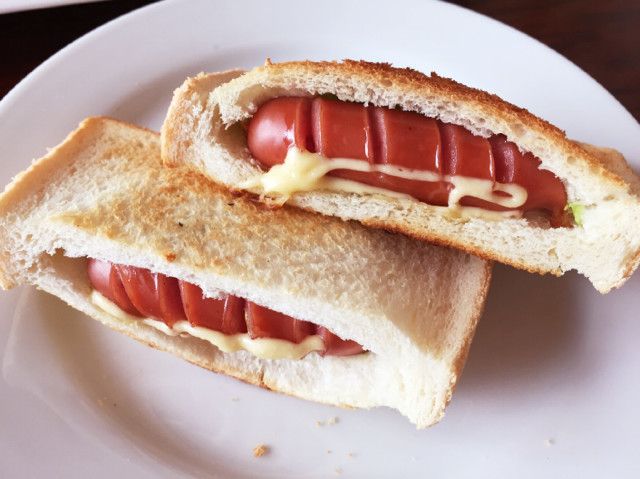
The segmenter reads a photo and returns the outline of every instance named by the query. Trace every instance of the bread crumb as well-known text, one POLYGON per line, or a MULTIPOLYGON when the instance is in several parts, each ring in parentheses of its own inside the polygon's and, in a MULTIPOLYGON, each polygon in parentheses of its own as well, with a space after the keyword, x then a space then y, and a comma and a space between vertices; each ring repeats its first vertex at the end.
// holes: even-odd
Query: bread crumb
POLYGON ((348 452, 350 453, 347 453, 347 456, 350 458, 355 458, 356 456, 356 454, 352 452, 348 452))
POLYGON ((336 475, 341 475, 343 471, 342 468, 336 468, 335 471, 336 475))
POLYGON ((554 438, 547 438, 545 441, 545 446, 549 447, 554 445, 556 442, 554 438))
POLYGON ((169 251, 170 252, 165 252, 164 257, 165 255, 165 259, 169 262, 172 262, 176 260, 177 256, 176 253, 169 251))
POLYGON ((328 453, 326 454, 332 454, 332 450, 328 449, 326 452, 328 453))
POLYGON ((322 427, 326 425, 334 425, 338 423, 339 422, 339 418, 335 416, 324 421, 318 420, 316 420, 316 426, 318 427, 322 427))
POLYGON ((253 448, 253 456, 257 458, 261 457, 269 453, 270 451, 270 447, 264 444, 259 444, 253 448))
POLYGON ((233 397, 230 399, 234 402, 238 402, 240 400, 239 397, 233 397))

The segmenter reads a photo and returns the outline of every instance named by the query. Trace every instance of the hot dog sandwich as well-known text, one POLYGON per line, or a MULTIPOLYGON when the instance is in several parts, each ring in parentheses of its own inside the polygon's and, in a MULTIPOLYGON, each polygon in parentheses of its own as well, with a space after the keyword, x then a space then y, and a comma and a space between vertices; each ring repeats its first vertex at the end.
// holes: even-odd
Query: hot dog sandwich
POLYGON ((162 156, 167 163, 190 163, 224 186, 253 193, 270 204, 288 204, 453 247, 534 272, 560 274, 572 269, 582 273, 602 293, 621 285, 640 263, 640 204, 634 176, 619 153, 570 141, 558 128, 496 97, 438 76, 366 62, 345 61, 340 63, 320 62, 267 63, 216 88, 211 88, 208 74, 189 79, 176 92, 162 131, 162 156))
POLYGON ((247 197, 237 197, 186 165, 165 168, 160 157, 160 142, 158 134, 106 118, 89 118, 63 142, 15 178, 0 197, 0 285, 6 289, 22 284, 35 285, 106 325, 144 343, 169 352, 205 368, 301 398, 350 407, 394 407, 420 428, 436 422, 442 415, 460 373, 484 302, 490 277, 490 264, 481 259, 400 236, 289 207, 271 210, 247 197))

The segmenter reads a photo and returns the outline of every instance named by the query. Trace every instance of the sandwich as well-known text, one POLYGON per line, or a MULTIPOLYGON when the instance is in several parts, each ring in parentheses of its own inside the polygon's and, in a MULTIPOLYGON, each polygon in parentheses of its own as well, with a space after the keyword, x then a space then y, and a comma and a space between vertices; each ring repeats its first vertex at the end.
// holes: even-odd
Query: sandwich
POLYGON ((418 427, 426 427, 441 419, 461 371, 487 294, 491 264, 462 252, 286 206, 272 210, 251 197, 235 195, 187 165, 164 166, 160 154, 159 134, 107 118, 89 118, 56 147, 17 176, 0 197, 0 287, 7 289, 26 283, 54 295, 94 319, 141 342, 205 368, 282 393, 334 405, 358 408, 385 406, 396 409, 418 427))
POLYGON ((211 75, 203 74, 189 79, 175 92, 162 132, 162 157, 167 164, 187 163, 219 183, 238 191, 243 191, 272 206, 286 204, 451 247, 532 272, 560 275, 575 269, 603 293, 620 286, 640 263, 640 204, 636 178, 618 152, 571 141, 561 130, 500 98, 441 77, 381 64, 345 60, 341 62, 312 62, 268 63, 247 72, 228 72, 235 77, 221 86, 211 87, 211 75))

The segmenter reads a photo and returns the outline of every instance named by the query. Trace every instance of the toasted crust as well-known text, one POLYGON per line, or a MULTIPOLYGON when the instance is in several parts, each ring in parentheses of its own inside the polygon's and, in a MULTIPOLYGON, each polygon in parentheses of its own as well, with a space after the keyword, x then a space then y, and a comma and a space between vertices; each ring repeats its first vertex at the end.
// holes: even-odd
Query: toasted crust
MULTIPOLYGON (((174 97, 184 98, 184 101, 171 103, 166 116, 185 118, 185 119, 194 118, 190 109, 195 105, 202 105, 206 100, 207 92, 222 84, 240 76, 244 72, 240 70, 232 70, 226 72, 211 74, 202 73, 192 78, 187 79, 184 84, 174 91, 174 97)), ((183 130, 196 128, 195 122, 191 121, 186 124, 166 124, 161 139, 161 150, 171 157, 183 157, 191 146, 191 139, 183 134, 183 130)), ((206 113, 199 109, 195 114, 202 115, 206 113)))
MULTIPOLYGON (((262 68, 270 74, 289 75, 297 71, 306 75, 325 75, 329 72, 337 76, 353 76, 368 79, 382 85, 391 85, 399 90, 410 92, 418 96, 427 97, 435 95, 453 101, 477 105, 488 116, 502 119, 507 123, 520 123, 554 141, 557 147, 563 149, 567 156, 575 156, 589 165, 597 173, 624 187, 625 182, 617 175, 603 168, 601 162, 578 144, 568 139, 564 131, 526 110, 485 91, 467 86, 452 79, 439 76, 435 71, 428 75, 414 69, 393 67, 390 63, 377 63, 347 59, 341 62, 322 62, 300 61, 277 63, 267 62, 262 68)), ((414 111, 421 112, 417 107, 414 111)))
POLYGON ((413 111, 448 122, 458 124, 481 136, 501 134, 541 159, 541 167, 555 173, 565 185, 570 203, 585 205, 584 227, 548 228, 522 220, 496 221, 454 218, 438 209, 417 201, 380 195, 318 191, 295 193, 287 202, 300 208, 346 219, 355 219, 368 226, 405 234, 414 238, 456 248, 487 259, 499 261, 527 271, 560 275, 569 270, 576 270, 584 275, 603 293, 621 285, 638 266, 640 250, 640 202, 636 177, 612 151, 570 141, 562 131, 530 113, 486 92, 470 88, 435 74, 426 75, 410 69, 398 69, 389 65, 347 60, 341 62, 294 62, 277 64, 267 63, 215 89, 206 89, 204 76, 187 81, 175 94, 170 111, 163 126, 163 158, 168 163, 189 163, 218 182, 235 189, 246 180, 262 173, 246 147, 246 137, 234 125, 251 117, 261 104, 271 98, 286 95, 314 95, 332 93, 341 99, 413 111), (178 151, 172 145, 188 141, 189 147, 178 151))
POLYGON ((33 284, 118 331, 144 343, 169 352, 208 369, 287 394, 346 407, 390 406, 399 410, 421 428, 440 419, 457 381, 486 296, 491 265, 477 258, 347 222, 288 207, 270 210, 248 197, 235 196, 186 164, 169 168, 162 166, 158 134, 104 118, 92 118, 15 180, 0 198, 0 278, 5 289, 20 284, 33 284), (195 338, 169 337, 140 322, 112 317, 91 303, 91 288, 86 272, 86 256, 146 268, 195 283, 211 296, 227 291, 289 315, 323 325, 340 336, 361 342, 370 353, 347 358, 308 356, 299 361, 259 360, 247 353, 224 354, 211 345, 195 338))
MULTIPOLYGON (((429 75, 410 68, 397 68, 388 63, 377 63, 345 59, 341 62, 322 62, 300 61, 277 63, 266 62, 264 66, 256 68, 251 73, 263 71, 266 76, 279 76, 283 77, 295 75, 313 76, 330 75, 338 77, 352 77, 424 98, 435 96, 454 102, 464 103, 478 108, 483 116, 501 120, 506 124, 522 125, 553 143, 555 148, 562 150, 566 157, 575 157, 575 161, 584 163, 592 173, 601 176, 601 180, 608 180, 624 188, 628 186, 623 178, 604 167, 597 157, 577 143, 568 139, 563 131, 546 121, 534 115, 527 110, 516 106, 491 93, 464 85, 448 78, 442 77, 433 72, 429 75)), ((396 105, 377 102, 372 98, 371 103, 381 106, 395 107, 396 105)), ((423 113, 417 104, 415 108, 407 108, 407 110, 423 113)), ((486 135, 487 131, 474 127, 475 132, 486 135)), ((201 74, 200 78, 207 79, 206 75, 201 74)), ((492 130, 491 133, 507 133, 492 130)))

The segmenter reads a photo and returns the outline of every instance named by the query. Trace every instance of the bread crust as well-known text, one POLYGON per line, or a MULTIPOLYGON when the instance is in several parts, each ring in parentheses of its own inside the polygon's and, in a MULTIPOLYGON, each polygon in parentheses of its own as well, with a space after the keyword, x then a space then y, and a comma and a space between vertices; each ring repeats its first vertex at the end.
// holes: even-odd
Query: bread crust
POLYGON ((530 151, 541 159, 541 168, 550 170, 565 183, 570 203, 582 203, 586 208, 583 227, 548 228, 522 220, 491 221, 479 219, 469 221, 451 217, 436 208, 416 201, 379 195, 318 191, 296 193, 289 198, 288 203, 307 210, 359 221, 367 226, 404 234, 413 238, 459 249, 486 259, 500 262, 531 272, 560 275, 569 270, 576 270, 587 277, 600 292, 604 293, 623 284, 640 263, 640 185, 618 152, 573 142, 559 129, 527 111, 486 92, 468 87, 434 73, 426 75, 411 69, 400 69, 384 64, 345 60, 341 62, 309 62, 267 63, 215 89, 204 91, 204 76, 188 81, 177 91, 172 104, 181 105, 181 114, 170 110, 163 126, 163 158, 168 163, 188 163, 228 188, 237 189, 243 182, 260 174, 261 170, 246 148, 246 138, 232 132, 233 125, 250 117, 264 101, 276 96, 335 94, 342 100, 368 103, 385 107, 398 107, 462 125, 478 135, 504 134, 524 151, 530 151), (189 148, 178 152, 170 148, 172 143, 189 140, 189 148), (204 113, 201 120, 194 112, 194 99, 197 95, 202 100, 196 108, 204 113))
MULTIPOLYGON (((307 75, 311 74, 322 75, 330 72, 338 76, 349 76, 374 81, 379 84, 389 84, 400 90, 410 91, 418 96, 427 97, 435 95, 455 101, 478 105, 486 116, 499 118, 508 123, 520 123, 554 141, 557 147, 563 150, 566 156, 574 156, 578 161, 586 163, 594 173, 602 176, 602 178, 623 187, 628 186, 624 179, 603 167, 601 161, 578 143, 568 139, 564 131, 524 109, 502 99, 496 95, 485 91, 467 86, 452 79, 440 76, 435 71, 428 75, 411 68, 397 68, 388 63, 379 63, 346 59, 341 62, 327 62, 296 61, 279 63, 266 62, 262 68, 270 74, 287 75, 297 72, 307 75)), ((412 110, 420 113, 419 109, 412 110)))

